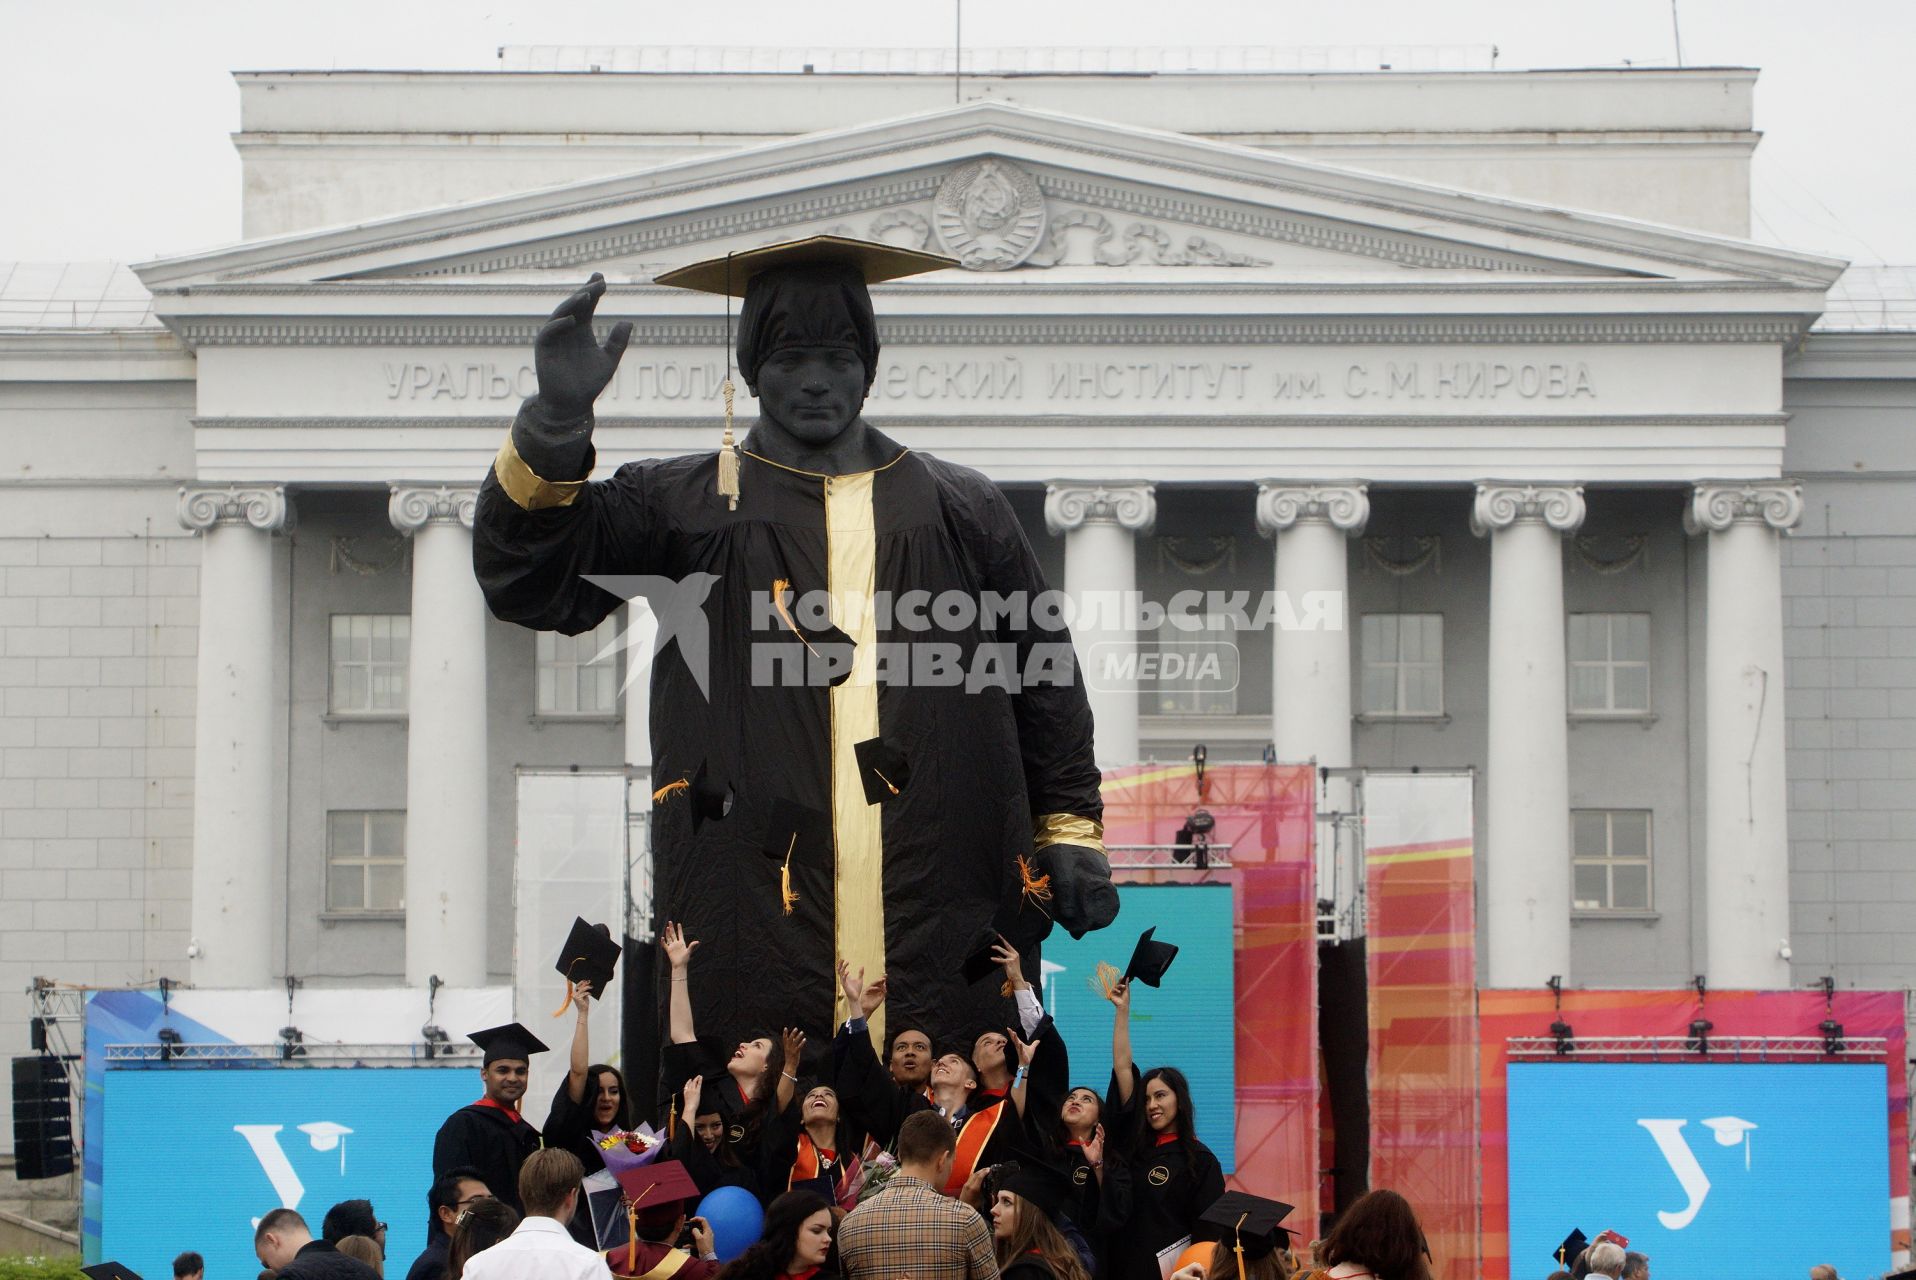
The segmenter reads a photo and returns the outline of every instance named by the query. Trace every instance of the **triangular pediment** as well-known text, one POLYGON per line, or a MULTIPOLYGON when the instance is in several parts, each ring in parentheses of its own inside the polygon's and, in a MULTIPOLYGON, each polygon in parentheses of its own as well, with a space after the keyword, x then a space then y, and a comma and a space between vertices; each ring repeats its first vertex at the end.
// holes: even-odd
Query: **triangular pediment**
POLYGON ((156 292, 190 286, 286 286, 415 281, 499 286, 596 269, 634 283, 698 258, 818 232, 849 234, 951 253, 967 264, 961 278, 981 284, 1155 284, 1162 287, 1587 281, 1826 287, 1840 263, 1682 230, 1476 195, 1285 158, 1256 149, 988 102, 777 142, 622 175, 144 264, 139 275, 156 292))

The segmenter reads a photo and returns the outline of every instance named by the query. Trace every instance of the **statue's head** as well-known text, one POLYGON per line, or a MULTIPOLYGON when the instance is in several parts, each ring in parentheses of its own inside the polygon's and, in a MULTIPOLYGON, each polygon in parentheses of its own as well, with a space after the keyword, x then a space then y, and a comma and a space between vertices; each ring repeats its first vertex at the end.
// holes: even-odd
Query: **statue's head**
POLYGON ((837 437, 858 417, 876 372, 879 346, 874 315, 863 272, 854 263, 811 261, 775 266, 752 275, 741 308, 737 350, 740 372, 759 399, 762 415, 808 445, 824 446, 837 437))

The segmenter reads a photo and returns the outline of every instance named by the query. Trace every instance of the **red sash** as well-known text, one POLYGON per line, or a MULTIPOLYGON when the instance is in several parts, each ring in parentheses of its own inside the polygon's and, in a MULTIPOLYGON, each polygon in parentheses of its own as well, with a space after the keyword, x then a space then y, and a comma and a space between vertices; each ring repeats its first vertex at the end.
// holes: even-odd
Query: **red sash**
POLYGON ((1001 1120, 1006 1105, 1000 1101, 987 1109, 970 1115, 958 1131, 952 1174, 945 1187, 945 1195, 955 1198, 975 1169, 990 1138, 1001 1120))

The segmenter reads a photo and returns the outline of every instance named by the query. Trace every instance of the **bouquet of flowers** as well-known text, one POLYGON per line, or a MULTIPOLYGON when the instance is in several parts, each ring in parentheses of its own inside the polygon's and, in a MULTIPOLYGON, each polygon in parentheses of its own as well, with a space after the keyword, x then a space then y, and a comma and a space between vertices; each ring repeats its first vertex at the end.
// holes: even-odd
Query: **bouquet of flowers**
POLYGON ((650 1163, 660 1155, 666 1145, 663 1136, 651 1128, 650 1124, 643 1124, 636 1130, 592 1131, 591 1135, 602 1156, 607 1169, 615 1174, 622 1170, 635 1168, 650 1163))
POLYGON ((887 1149, 868 1154, 864 1161, 855 1200, 860 1204, 882 1191, 900 1167, 896 1156, 887 1149))

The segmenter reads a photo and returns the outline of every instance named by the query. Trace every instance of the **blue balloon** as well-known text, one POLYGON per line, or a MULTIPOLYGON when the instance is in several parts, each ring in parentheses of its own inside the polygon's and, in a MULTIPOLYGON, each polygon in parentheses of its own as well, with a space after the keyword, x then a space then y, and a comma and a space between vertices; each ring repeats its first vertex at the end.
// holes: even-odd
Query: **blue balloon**
POLYGON ((720 1186, 703 1198, 697 1207, 696 1216, 704 1218, 712 1231, 716 1257, 724 1263, 736 1258, 759 1239, 763 1224, 763 1210, 757 1198, 746 1189, 736 1186, 720 1186))

